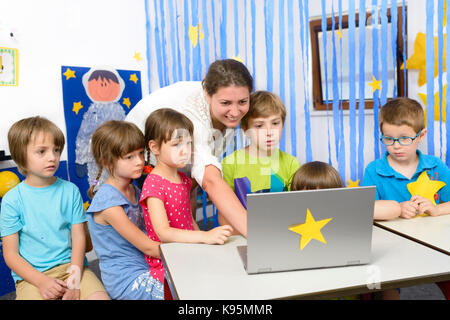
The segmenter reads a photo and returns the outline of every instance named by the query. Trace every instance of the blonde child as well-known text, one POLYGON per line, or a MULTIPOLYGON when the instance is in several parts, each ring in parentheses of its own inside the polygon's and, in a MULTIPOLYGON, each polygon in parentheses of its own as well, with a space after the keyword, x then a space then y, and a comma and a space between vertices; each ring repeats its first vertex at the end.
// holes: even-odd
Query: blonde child
MULTIPOLYGON (((281 99, 276 95, 266 91, 257 91, 251 94, 249 112, 242 118, 241 126, 251 143, 246 147, 236 151, 224 158, 222 162, 223 178, 234 191, 245 208, 247 193, 264 192, 277 192, 289 190, 290 180, 300 165, 295 157, 284 152, 279 149, 279 144, 282 134, 286 113, 285 107, 281 99)), ((229 224, 219 211, 218 217, 220 225, 229 224)))
MULTIPOLYGON (((145 139, 149 157, 151 152, 156 157, 156 165, 144 182, 140 203, 143 208, 147 234, 153 241, 217 244, 224 244, 232 231, 231 226, 223 226, 207 231, 200 231, 198 226, 192 217, 189 198, 191 185, 191 180, 182 172, 178 170, 185 167, 191 160, 193 128, 192 122, 184 115, 172 109, 164 108, 152 112, 145 121, 145 139)), ((153 277, 162 284, 164 280, 164 266, 158 257, 146 256, 153 277)))
POLYGON ((109 299, 102 284, 92 271, 84 266, 86 241, 85 226, 86 218, 80 193, 76 185, 53 176, 59 166, 60 157, 66 141, 61 130, 49 120, 37 116, 20 120, 12 125, 8 133, 8 141, 11 155, 19 170, 26 178, 2 198, 0 218, 0 232, 2 237, 5 262, 11 268, 16 287, 16 296, 18 300, 65 299, 109 299))
POLYGON ((94 182, 88 192, 93 201, 87 211, 88 221, 95 252, 98 257, 103 282, 108 293, 113 299, 142 300, 158 300, 163 299, 163 287, 150 273, 144 255, 159 257, 159 243, 149 239, 145 233, 145 226, 142 211, 139 205, 140 190, 131 183, 142 175, 144 164, 144 137, 141 131, 134 124, 124 121, 110 120, 99 126, 93 134, 91 144, 92 153, 99 168, 97 175, 97 181, 105 169, 109 175, 105 182, 99 186, 94 182))

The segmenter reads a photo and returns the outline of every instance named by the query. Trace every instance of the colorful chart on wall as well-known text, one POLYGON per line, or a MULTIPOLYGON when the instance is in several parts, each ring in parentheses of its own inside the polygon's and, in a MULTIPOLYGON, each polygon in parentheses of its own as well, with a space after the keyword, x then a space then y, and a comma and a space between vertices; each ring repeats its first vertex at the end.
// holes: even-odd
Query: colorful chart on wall
MULTIPOLYGON (((117 70, 109 66, 89 67, 61 66, 64 111, 67 133, 68 167, 69 179, 78 186, 81 192, 86 209, 90 202, 87 191, 97 176, 98 170, 90 150, 90 140, 93 133, 100 124, 109 120, 124 120, 129 111, 141 100, 142 96, 140 71, 128 70, 117 70)), ((103 174, 100 180, 104 180, 107 174, 103 174)))
POLYGON ((0 86, 18 86, 18 49, 0 47, 0 86))

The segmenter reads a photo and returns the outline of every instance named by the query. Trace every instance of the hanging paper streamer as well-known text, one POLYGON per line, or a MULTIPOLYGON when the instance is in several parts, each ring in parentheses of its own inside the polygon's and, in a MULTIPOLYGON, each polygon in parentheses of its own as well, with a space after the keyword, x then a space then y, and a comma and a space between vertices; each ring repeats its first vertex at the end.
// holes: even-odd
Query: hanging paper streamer
MULTIPOLYGON (((446 127, 446 155, 445 162, 447 166, 450 166, 450 122, 447 118, 445 123, 446 127)), ((446 104, 445 108, 446 112, 446 115, 450 115, 450 87, 449 90, 446 90, 446 104)), ((450 59, 450 40, 446 40, 446 63, 449 63, 450 59)), ((450 24, 447 20, 446 29, 446 34, 450 36, 450 24)), ((450 5, 447 4, 446 9, 446 16, 450 18, 450 5)), ((447 72, 446 75, 447 84, 449 84, 450 82, 450 72, 447 72)), ((448 67, 447 70, 449 70, 448 67)))
POLYGON ((323 48, 324 60, 323 58, 325 77, 325 98, 327 109, 326 115, 327 121, 327 127, 328 147, 328 163, 332 166, 331 155, 331 150, 329 122, 329 103, 328 96, 329 98, 328 91, 328 81, 327 46, 327 23, 326 4, 325 0, 322 0, 321 4, 322 8, 322 22, 321 27, 323 39, 323 48))
POLYGON ((172 65, 172 76, 173 82, 179 81, 178 80, 178 76, 177 67, 178 63, 177 44, 176 36, 178 32, 173 22, 177 20, 176 17, 174 9, 174 5, 173 0, 168 0, 170 1, 167 1, 169 12, 170 21, 169 19, 170 27, 170 33, 169 31, 170 36, 171 52, 173 58, 172 65))
POLYGON ((189 14, 188 1, 184 1, 184 14, 185 34, 184 41, 185 50, 184 55, 185 53, 185 76, 184 80, 191 80, 190 70, 191 56, 190 58, 191 52, 190 48, 191 46, 191 42, 189 38, 189 32, 185 30, 189 30, 190 23, 189 14))
MULTIPOLYGON (((165 1, 159 1, 160 17, 160 23, 161 27, 160 31, 161 43, 161 50, 162 48, 161 54, 162 59, 166 59, 164 58, 167 57, 165 42, 166 44, 165 33, 166 29, 165 24, 165 12, 164 5, 165 1)), ((164 83, 163 81, 163 86, 167 86, 170 83, 168 77, 168 64, 164 62, 163 67, 163 77, 164 83)))
MULTIPOLYGON (((279 27, 279 39, 280 61, 280 70, 285 70, 285 46, 286 48, 285 39, 285 24, 280 22, 279 27)), ((285 90, 285 76, 284 72, 279 72, 279 95, 284 104, 286 105, 285 90)), ((283 21, 285 16, 284 11, 285 0, 279 0, 279 6, 278 10, 279 14, 279 21, 283 21)), ((280 142, 280 149, 285 152, 286 136, 285 138, 286 132, 286 126, 284 126, 281 137, 280 142)))
MULTIPOLYGON (((208 15, 207 6, 207 2, 206 0, 202 0, 202 21, 201 25, 202 25, 203 32, 205 35, 205 40, 202 44, 204 49, 203 52, 204 52, 205 66, 208 67, 210 60, 210 55, 209 36, 208 15)), ((214 21, 213 19, 213 23, 214 25, 214 21)))
POLYGON ((161 40, 160 36, 159 19, 159 14, 157 8, 157 3, 155 0, 154 5, 154 11, 155 15, 154 26, 154 33, 153 31, 155 42, 155 52, 157 63, 158 75, 159 83, 159 87, 163 87, 164 85, 163 70, 163 66, 161 52, 161 40))
MULTIPOLYGON (((150 40, 149 35, 151 34, 150 30, 150 23, 149 14, 148 1, 145 1, 145 5, 146 23, 146 36, 147 34, 146 41, 146 55, 148 64, 150 64, 151 59, 150 52, 150 40)), ((151 92, 151 84, 152 74, 153 74, 150 70, 152 69, 149 67, 147 68, 148 84, 148 92, 151 92)))
POLYGON ((405 65, 404 69, 403 67, 404 83, 404 94, 406 97, 407 90, 407 86, 406 67, 406 19, 406 7, 405 0, 403 0, 402 3, 402 28, 403 48, 403 62, 405 65))
POLYGON ((255 72, 256 68, 255 59, 255 47, 256 39, 255 41, 256 33, 256 9, 255 0, 251 0, 251 12, 252 32, 252 76, 254 80, 255 78, 255 72))
POLYGON ((365 31, 366 11, 365 0, 360 0, 359 9, 359 26, 358 30, 359 38, 359 87, 358 124, 358 179, 362 180, 364 171, 364 138, 365 134, 364 130, 365 120, 364 116, 365 104, 365 54, 366 40, 365 31))
POLYGON ((438 59, 438 75, 439 97, 439 117, 440 121, 439 128, 440 150, 439 156, 442 160, 442 126, 443 116, 442 111, 443 85, 442 81, 443 73, 443 32, 444 6, 444 0, 438 0, 438 59))
POLYGON ((265 20, 265 33, 266 53, 267 75, 267 89, 269 92, 273 92, 273 66, 274 62, 273 57, 273 36, 274 8, 274 4, 272 0, 265 0, 264 14, 265 20))
POLYGON ((350 141, 350 174, 352 182, 357 180, 356 151, 356 85, 355 58, 355 0, 350 0, 349 3, 348 30, 348 37, 349 49, 348 53, 349 77, 349 119, 350 133, 349 137, 350 141))
POLYGON ((434 32, 433 28, 434 10, 434 1, 427 1, 426 6, 426 64, 427 86, 427 133, 428 155, 434 155, 434 59, 434 32))
POLYGON ((396 98, 397 96, 397 78, 396 80, 397 74, 397 35, 398 29, 397 4, 397 0, 391 0, 391 5, 390 9, 391 15, 391 45, 392 49, 393 67, 394 72, 393 91, 393 97, 396 98))
POLYGON ((196 38, 198 44, 193 47, 193 76, 192 80, 197 81, 202 81, 202 68, 200 50, 201 44, 200 46, 201 35, 203 31, 202 28, 203 24, 199 24, 198 13, 198 0, 191 0, 191 10, 192 22, 192 26, 197 28, 198 32, 196 38))
POLYGON ((227 31, 226 33, 227 27, 227 1, 222 1, 222 5, 221 7, 222 11, 222 15, 220 27, 220 53, 221 51, 220 58, 223 59, 228 58, 227 53, 227 31))
POLYGON ((381 48, 380 52, 381 72, 381 86, 380 105, 383 106, 387 101, 388 79, 388 23, 387 10, 388 0, 382 0, 381 7, 380 15, 381 21, 381 48))
MULTIPOLYGON (((215 1, 211 1, 211 11, 212 21, 213 31, 213 35, 216 35, 216 27, 215 10, 215 1)), ((213 37, 214 43, 214 60, 217 60, 218 55, 217 52, 217 42, 215 37, 213 37)), ((209 62, 207 61, 206 61, 207 65, 206 63, 207 66, 209 62)))
MULTIPOLYGON (((294 40, 293 15, 294 11, 293 0, 288 0, 287 16, 288 24, 288 38, 289 72, 289 86, 290 100, 289 98, 290 106, 290 117, 291 139, 291 154, 295 157, 297 157, 297 147, 296 116, 296 112, 295 77, 295 69, 294 46, 294 40)), ((300 34, 303 35, 303 29, 301 26, 300 30, 300 34)), ((300 19, 301 24, 302 19, 300 19)), ((309 161, 307 158, 307 162, 309 161)))
MULTIPOLYGON (((379 64, 378 49, 379 51, 378 42, 378 5, 377 0, 372 0, 372 36, 373 40, 372 47, 372 57, 373 75, 377 81, 380 79, 379 74, 379 64)), ((374 158, 377 159, 380 157, 379 144, 379 127, 378 123, 379 103, 379 96, 380 90, 373 87, 373 100, 374 122, 374 158)))
POLYGON ((343 56, 342 53, 342 2, 343 1, 339 0, 338 5, 339 9, 339 36, 340 58, 340 87, 339 110, 340 119, 339 142, 340 140, 338 159, 338 168, 341 175, 342 180, 345 181, 346 174, 345 171, 345 165, 346 161, 345 156, 345 144, 344 131, 343 118, 342 99, 343 97, 342 92, 343 88, 342 81, 343 76, 342 67, 343 56))
MULTIPOLYGON (((183 78, 182 64, 181 55, 181 51, 180 46, 181 45, 177 45, 177 51, 176 49, 177 59, 177 81, 181 81, 183 78)), ((177 43, 178 44, 180 43, 179 29, 179 25, 178 23, 179 19, 177 18, 175 18, 176 33, 176 37, 177 43)), ((174 17, 178 17, 179 15, 178 10, 178 6, 176 1, 174 0, 175 2, 176 16, 174 17)))

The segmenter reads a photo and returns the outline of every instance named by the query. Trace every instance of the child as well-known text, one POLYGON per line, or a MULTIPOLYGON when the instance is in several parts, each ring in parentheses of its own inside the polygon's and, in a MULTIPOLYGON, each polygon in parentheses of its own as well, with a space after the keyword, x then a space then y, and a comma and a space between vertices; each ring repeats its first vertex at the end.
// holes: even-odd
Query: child
POLYGON ((48 120, 37 116, 20 120, 12 125, 8 133, 8 141, 11 155, 19 170, 26 178, 3 197, 0 218, 0 230, 3 242, 5 263, 10 267, 16 286, 16 296, 18 300, 27 299, 109 299, 103 286, 92 271, 83 265, 85 258, 85 223, 86 219, 81 196, 76 185, 53 176, 59 165, 60 158, 65 142, 64 135, 58 127, 48 120))
POLYGON ((91 144, 92 152, 99 169, 97 179, 101 176, 104 168, 109 175, 105 183, 100 186, 93 197, 95 184, 90 188, 88 193, 93 200, 87 212, 89 226, 95 251, 98 256, 102 279, 109 295, 114 299, 141 300, 158 300, 163 299, 163 287, 150 273, 144 254, 159 257, 159 243, 149 239, 145 233, 145 226, 141 209, 139 205, 140 190, 132 184, 133 180, 141 176, 144 165, 144 137, 141 131, 133 124, 125 121, 111 120, 100 125, 93 134, 91 144))
MULTIPOLYGON (((450 214, 450 169, 437 157, 422 154, 418 148, 418 144, 424 140, 427 130, 424 125, 424 113, 422 107, 417 101, 407 98, 396 98, 385 104, 380 110, 379 119, 380 130, 382 134, 381 140, 386 146, 387 151, 383 157, 373 161, 366 167, 362 185, 367 186, 376 185, 376 192, 374 214, 374 219, 381 220, 387 220, 399 217, 409 219, 424 213, 434 216, 450 214), (447 183, 435 195, 436 206, 430 200, 417 195, 411 195, 407 188, 407 184, 416 181, 424 170, 431 179, 447 183)), ((439 284, 446 298, 450 297, 449 282, 439 284)))
MULTIPOLYGON (((164 108, 152 112, 145 121, 145 139, 149 157, 151 152, 156 158, 156 165, 144 182, 141 198, 139 202, 143 208, 147 234, 153 241, 170 242, 179 242, 217 244, 224 244, 232 231, 231 226, 223 226, 207 231, 200 231, 191 214, 189 197, 191 185, 191 180, 182 172, 177 170, 184 167, 190 162, 192 149, 193 124, 186 116, 172 109, 164 108)), ((161 259, 147 255, 146 257, 153 277, 163 284, 164 278, 164 268, 161 259)))
MULTIPOLYGON (((267 91, 257 91, 251 94, 249 111, 241 121, 241 126, 251 143, 243 149, 238 150, 224 158, 222 162, 223 177, 237 195, 242 204, 246 208, 246 197, 248 193, 263 192, 277 192, 289 190, 290 180, 300 165, 296 158, 280 150, 279 145, 286 115, 285 106, 279 97, 267 91)), ((218 216, 220 225, 228 224, 226 220, 219 212, 218 216)))
POLYGON ((343 183, 340 177, 338 172, 333 167, 326 163, 318 161, 314 161, 312 162, 306 163, 300 167, 294 175, 292 179, 291 187, 291 191, 304 190, 326 189, 335 188, 340 188, 344 187, 343 183))

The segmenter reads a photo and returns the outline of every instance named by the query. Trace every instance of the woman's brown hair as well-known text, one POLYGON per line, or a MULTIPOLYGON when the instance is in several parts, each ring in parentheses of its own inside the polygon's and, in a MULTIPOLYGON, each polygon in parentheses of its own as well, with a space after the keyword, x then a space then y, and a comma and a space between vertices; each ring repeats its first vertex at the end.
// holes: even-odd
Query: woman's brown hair
MULTIPOLYGON (((96 181, 100 179, 103 168, 107 169, 112 176, 114 173, 114 165, 117 160, 127 154, 136 150, 145 148, 145 142, 144 137, 140 129, 134 124, 129 122, 116 120, 110 120, 101 124, 95 131, 92 137, 91 144, 91 150, 99 169, 97 176, 96 181)), ((95 193, 94 190, 95 184, 89 188, 88 193, 89 197, 93 197, 95 193)))
POLYGON ((325 189, 334 188, 338 188, 345 187, 336 169, 326 163, 318 161, 314 161, 312 162, 306 163, 299 168, 294 175, 292 179, 290 191, 303 190, 325 189))

